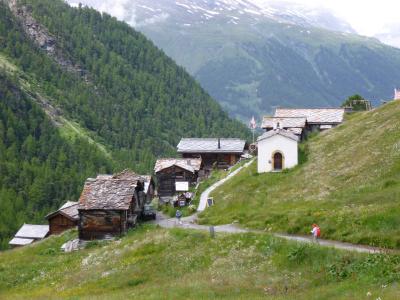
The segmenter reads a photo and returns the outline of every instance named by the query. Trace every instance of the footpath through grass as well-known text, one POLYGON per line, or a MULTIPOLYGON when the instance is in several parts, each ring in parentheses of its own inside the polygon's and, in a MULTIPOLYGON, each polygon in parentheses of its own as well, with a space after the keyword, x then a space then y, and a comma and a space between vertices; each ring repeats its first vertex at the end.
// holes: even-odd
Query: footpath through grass
POLYGON ((161 209, 163 213, 170 217, 175 217, 176 211, 179 209, 182 213, 183 217, 189 216, 195 213, 197 209, 200 199, 201 194, 210 186, 221 179, 227 176, 228 171, 222 170, 213 170, 210 176, 199 184, 197 190, 193 188, 191 190, 194 194, 194 198, 189 206, 181 207, 174 207, 170 205, 161 205, 161 209))
POLYGON ((243 160, 238 163, 228 170, 214 169, 211 173, 209 177, 199 183, 198 189, 190 189, 194 193, 194 197, 192 201, 190 206, 180 208, 176 208, 169 205, 165 205, 161 207, 162 212, 170 217, 175 217, 176 211, 178 209, 180 209, 184 217, 189 216, 195 213, 199 204, 201 195, 205 190, 218 181, 228 176, 232 172, 242 166, 250 160, 243 160))
POLYGON ((358 254, 284 241, 265 234, 248 233, 244 234, 217 234, 216 239, 211 239, 207 233, 180 229, 167 230, 147 225, 131 232, 120 240, 104 243, 99 242, 93 243, 87 249, 71 253, 60 253, 59 248, 63 242, 75 236, 77 232, 70 232, 58 237, 52 237, 35 245, 0 253, 0 299, 245 299, 367 299, 367 293, 371 293, 371 299, 399 299, 400 255, 376 255, 358 254))
POLYGON ((223 224, 238 221, 242 226, 274 232, 283 232, 301 234, 309 234, 311 224, 317 223, 321 226, 323 238, 400 249, 400 102, 396 101, 373 111, 353 115, 342 125, 312 138, 302 146, 302 164, 293 169, 279 173, 257 174, 256 163, 241 172, 214 192, 215 205, 200 215, 200 223, 223 224))

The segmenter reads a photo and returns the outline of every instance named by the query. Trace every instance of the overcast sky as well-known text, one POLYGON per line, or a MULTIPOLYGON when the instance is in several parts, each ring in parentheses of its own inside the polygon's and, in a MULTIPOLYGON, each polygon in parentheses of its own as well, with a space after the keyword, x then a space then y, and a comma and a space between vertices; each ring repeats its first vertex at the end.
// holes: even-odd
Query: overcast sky
MULTIPOLYGON (((296 2, 308 5, 320 5, 331 9, 338 15, 344 18, 348 22, 349 22, 356 31, 361 34, 370 36, 382 31, 385 24, 395 22, 400 22, 400 0, 291 0, 291 2, 296 2)), ((261 2, 266 0, 253 0, 261 2)))

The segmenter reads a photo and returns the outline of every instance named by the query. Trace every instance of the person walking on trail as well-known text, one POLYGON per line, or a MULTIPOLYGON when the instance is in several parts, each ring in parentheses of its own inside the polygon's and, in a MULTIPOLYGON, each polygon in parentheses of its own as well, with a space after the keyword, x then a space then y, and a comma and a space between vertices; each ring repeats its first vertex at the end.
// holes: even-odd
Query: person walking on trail
POLYGON ((182 212, 179 210, 177 210, 176 213, 176 215, 175 215, 177 219, 179 225, 182 225, 181 216, 182 218, 182 212))
POLYGON ((319 239, 321 233, 320 228, 317 224, 314 223, 312 226, 312 229, 311 233, 313 237, 313 241, 316 243, 318 243, 318 239, 319 239))

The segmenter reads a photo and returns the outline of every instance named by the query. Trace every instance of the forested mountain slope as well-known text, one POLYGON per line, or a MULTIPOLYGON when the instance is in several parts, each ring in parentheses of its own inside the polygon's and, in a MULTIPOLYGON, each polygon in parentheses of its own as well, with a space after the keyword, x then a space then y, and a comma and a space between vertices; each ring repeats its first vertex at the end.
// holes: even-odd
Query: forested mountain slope
MULTIPOLYGON (((32 47, 32 41, 26 39, 20 24, 8 10, 1 8, 3 25, 2 36, 5 41, 0 47, 24 72, 28 72, 58 108, 69 118, 78 122, 81 126, 90 131, 121 160, 134 164, 141 170, 150 170, 155 157, 167 153, 172 154, 181 136, 244 136, 248 133, 244 126, 230 119, 215 101, 209 97, 195 81, 185 71, 166 56, 141 34, 137 32, 126 24, 89 8, 75 9, 70 7, 61 0, 52 1, 48 0, 30 1, 16 1, 25 7, 30 15, 44 26, 54 40, 54 45, 43 45, 44 50, 54 47, 72 64, 81 68, 84 76, 80 77, 59 64, 45 53, 32 47)), ((16 2, 6 0, 7 4, 16 2)), ((14 15, 20 11, 16 10, 14 15)))
POLYGON ((0 1, 0 204, 0 248, 5 246, 8 239, 22 223, 44 223, 43 216, 66 200, 76 200, 85 179, 96 174, 129 168, 141 173, 150 173, 156 156, 175 154, 175 147, 181 136, 247 136, 247 129, 239 122, 231 120, 215 101, 209 97, 187 73, 148 41, 144 36, 123 23, 90 9, 73 9, 61 1, 0 1))
POLYGON ((112 171, 112 165, 104 153, 85 139, 77 138, 72 139, 67 142, 38 105, 32 101, 28 95, 19 88, 19 83, 8 77, 0 68, 0 226, 0 249, 6 246, 9 239, 23 223, 34 222, 43 222, 43 216, 67 199, 76 200, 79 195, 83 182, 86 178, 99 172, 103 173, 112 171))
POLYGON ((324 238, 400 249, 400 101, 395 101, 369 112, 357 113, 349 118, 344 124, 311 139, 302 145, 303 162, 296 168, 279 173, 257 174, 256 163, 216 190, 213 196, 216 204, 201 216, 201 222, 224 224, 236 221, 245 226, 279 232, 283 232, 309 234, 311 224, 318 223, 321 227, 324 238))

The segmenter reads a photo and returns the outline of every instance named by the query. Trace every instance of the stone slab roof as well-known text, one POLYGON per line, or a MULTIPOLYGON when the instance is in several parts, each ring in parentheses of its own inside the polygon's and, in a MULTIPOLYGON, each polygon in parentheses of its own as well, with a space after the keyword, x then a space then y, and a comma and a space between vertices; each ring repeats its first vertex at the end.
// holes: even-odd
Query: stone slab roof
POLYGON ((287 128, 287 130, 295 134, 300 136, 302 134, 303 130, 303 128, 287 128))
POLYGON ((176 166, 193 173, 200 170, 202 161, 201 158, 197 158, 193 159, 193 158, 188 159, 182 158, 165 158, 163 159, 158 159, 156 162, 154 169, 155 173, 157 173, 165 169, 169 168, 173 166, 176 166))
POLYGON ((36 240, 33 239, 23 238, 18 238, 14 237, 9 243, 9 245, 14 246, 24 246, 32 243, 36 240))
POLYGON ((276 135, 280 135, 298 142, 299 140, 298 136, 297 136, 292 132, 288 130, 282 129, 275 129, 264 133, 264 134, 258 137, 257 142, 270 138, 276 135))
POLYGON ((277 123, 279 123, 279 127, 284 129, 289 128, 304 128, 307 120, 306 117, 264 117, 263 120, 262 124, 262 128, 275 128, 277 123))
POLYGON ((126 170, 122 172, 114 175, 112 177, 103 175, 98 178, 89 178, 85 183, 81 196, 80 196, 78 209, 83 210, 98 209, 103 210, 128 210, 135 194, 136 189, 140 184, 143 188, 144 182, 142 177, 129 170, 126 170))
POLYGON ((321 123, 319 124, 331 123, 338 124, 343 122, 344 112, 345 114, 345 108, 328 108, 306 109, 301 109, 281 108, 277 108, 274 117, 286 118, 289 117, 305 117, 308 123, 321 123))
POLYGON ((42 239, 46 237, 46 236, 49 232, 49 225, 40 225, 24 224, 15 235, 15 238, 37 239, 42 239))
POLYGON ((51 213, 46 216, 47 220, 48 219, 58 214, 61 214, 70 219, 73 221, 77 221, 79 219, 78 204, 79 206, 78 202, 67 201, 67 202, 62 205, 58 210, 51 213))
POLYGON ((178 153, 236 153, 240 154, 244 152, 246 141, 236 138, 220 138, 222 139, 214 138, 182 138, 177 147, 178 153), (219 139, 220 143, 217 143, 219 139), (220 144, 220 147, 217 145, 220 144))

